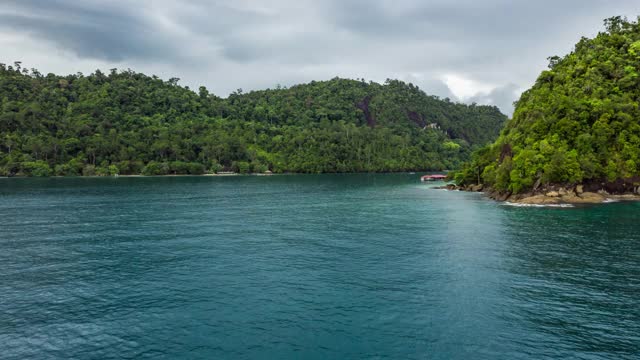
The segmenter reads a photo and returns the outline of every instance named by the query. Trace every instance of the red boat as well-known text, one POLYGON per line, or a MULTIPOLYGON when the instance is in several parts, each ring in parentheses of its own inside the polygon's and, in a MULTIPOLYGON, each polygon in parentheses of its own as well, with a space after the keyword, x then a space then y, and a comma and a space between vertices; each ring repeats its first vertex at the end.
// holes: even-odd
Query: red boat
POLYGON ((447 177, 447 175, 436 174, 434 175, 425 175, 421 177, 421 181, 423 182, 430 181, 442 181, 446 179, 447 177))

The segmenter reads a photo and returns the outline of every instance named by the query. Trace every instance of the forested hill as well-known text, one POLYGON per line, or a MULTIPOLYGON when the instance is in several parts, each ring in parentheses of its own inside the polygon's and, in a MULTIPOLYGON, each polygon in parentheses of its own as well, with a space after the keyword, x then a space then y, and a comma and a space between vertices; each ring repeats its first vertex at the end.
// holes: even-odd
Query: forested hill
POLYGON ((481 174, 481 181, 499 191, 518 193, 555 184, 584 184, 595 189, 602 188, 616 192, 631 191, 640 184, 640 24, 617 17, 605 20, 606 30, 592 39, 582 38, 571 53, 563 57, 551 57, 548 70, 542 72, 531 89, 523 93, 516 105, 514 116, 495 143, 475 154, 474 159, 458 177, 460 183, 475 183, 481 174))
POLYGON ((226 115, 233 119, 281 123, 293 125, 310 124, 323 121, 343 121, 360 126, 379 127, 438 127, 445 131, 449 138, 463 140, 469 144, 485 144, 494 141, 507 118, 495 107, 459 104, 433 96, 428 96, 416 86, 396 80, 387 80, 384 86, 377 83, 335 78, 329 81, 317 81, 284 89, 257 91, 242 95, 236 92, 229 97, 228 105, 232 112, 226 115))
POLYGON ((196 174, 226 170, 242 172, 336 172, 438 170, 455 167, 468 158, 473 148, 494 140, 507 118, 495 107, 457 104, 428 95, 413 85, 391 80, 383 85, 361 81, 338 79, 283 88, 243 93, 240 89, 225 99, 210 94, 203 86, 196 92, 179 85, 176 77, 167 81, 131 71, 112 70, 108 75, 99 71, 87 76, 80 74, 64 76, 44 75, 34 69, 28 70, 16 63, 10 66, 0 64, 0 175, 48 176, 53 175, 166 174, 196 174))

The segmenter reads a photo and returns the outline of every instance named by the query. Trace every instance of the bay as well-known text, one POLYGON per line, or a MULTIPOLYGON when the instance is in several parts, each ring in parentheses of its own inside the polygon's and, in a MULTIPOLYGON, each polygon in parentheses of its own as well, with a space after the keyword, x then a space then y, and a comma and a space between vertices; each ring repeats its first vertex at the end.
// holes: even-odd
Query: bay
POLYGON ((560 358, 593 359, 637 359, 640 355, 640 203, 619 203, 577 208, 521 208, 493 202, 478 194, 438 190, 419 182, 416 174, 292 175, 264 177, 197 177, 0 179, 0 359, 113 359, 117 358, 216 359, 520 359, 560 358))

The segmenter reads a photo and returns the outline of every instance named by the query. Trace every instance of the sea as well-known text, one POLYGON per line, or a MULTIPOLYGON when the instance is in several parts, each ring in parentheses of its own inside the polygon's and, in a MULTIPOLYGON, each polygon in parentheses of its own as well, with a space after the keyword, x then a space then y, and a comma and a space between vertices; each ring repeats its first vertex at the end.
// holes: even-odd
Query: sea
POLYGON ((519 207, 490 200, 481 194, 436 189, 438 183, 420 183, 420 174, 345 174, 206 177, 32 178, 0 179, 0 359, 640 359, 640 203, 626 202, 570 207, 519 207))

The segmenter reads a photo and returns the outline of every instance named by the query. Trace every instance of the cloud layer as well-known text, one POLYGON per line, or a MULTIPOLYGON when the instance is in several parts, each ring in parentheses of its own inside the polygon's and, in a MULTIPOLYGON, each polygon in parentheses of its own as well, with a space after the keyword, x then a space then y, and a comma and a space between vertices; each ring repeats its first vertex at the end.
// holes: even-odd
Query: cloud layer
POLYGON ((181 77, 182 83, 194 88, 203 85, 222 97, 239 87, 250 90, 331 78, 335 76, 383 81, 387 78, 396 78, 417 84, 428 93, 461 101, 498 105, 505 113, 512 113, 512 103, 522 90, 529 87, 546 64, 548 56, 567 53, 581 36, 592 36, 602 29, 602 19, 616 15, 623 15, 635 19, 636 1, 580 0, 555 1, 473 0, 270 0, 184 0, 180 1, 156 0, 127 1, 123 0, 5 0, 0 5, 0 62, 8 63, 18 60, 43 72, 70 73, 91 72, 97 69, 128 68, 165 77, 181 77))

